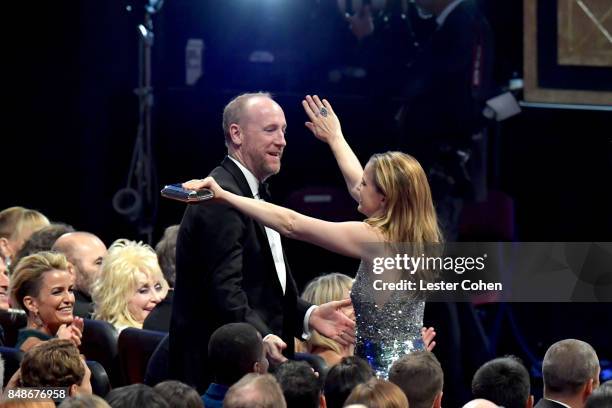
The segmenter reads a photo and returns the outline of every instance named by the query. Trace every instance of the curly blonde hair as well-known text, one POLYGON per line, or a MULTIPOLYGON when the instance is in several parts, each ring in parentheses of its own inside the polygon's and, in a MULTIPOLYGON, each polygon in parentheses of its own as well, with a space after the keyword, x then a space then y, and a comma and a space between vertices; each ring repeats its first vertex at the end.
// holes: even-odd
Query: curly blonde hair
POLYGON ((101 267, 101 272, 92 289, 92 296, 95 306, 94 319, 107 321, 115 326, 124 326, 142 328, 142 322, 136 321, 128 309, 128 303, 131 296, 138 288, 137 272, 140 272, 160 282, 163 289, 162 297, 166 296, 168 289, 168 285, 159 266, 156 254, 152 247, 141 242, 137 242, 124 239, 119 239, 111 245, 101 267))

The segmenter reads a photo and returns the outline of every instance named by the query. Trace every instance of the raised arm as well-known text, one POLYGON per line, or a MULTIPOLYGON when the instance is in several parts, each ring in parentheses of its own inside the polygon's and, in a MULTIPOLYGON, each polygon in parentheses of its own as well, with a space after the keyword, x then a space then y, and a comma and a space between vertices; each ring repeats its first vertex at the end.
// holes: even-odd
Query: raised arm
POLYGON ((319 139, 327 143, 330 147, 334 155, 345 180, 349 192, 356 201, 359 201, 359 196, 357 188, 363 177, 363 168, 358 159, 345 139, 342 132, 339 119, 335 114, 330 104, 326 99, 320 100, 318 96, 312 96, 308 95, 302 102, 303 108, 311 121, 305 123, 306 127, 319 139))
POLYGON ((363 257, 366 250, 366 244, 382 241, 382 237, 376 229, 363 222, 343 222, 339 223, 329 222, 306 216, 292 210, 263 201, 237 195, 221 188, 211 176, 201 180, 193 180, 183 184, 184 188, 194 190, 205 188, 212 190, 216 199, 231 206, 260 223, 277 231, 284 236, 313 244, 343 255, 359 259, 363 257))

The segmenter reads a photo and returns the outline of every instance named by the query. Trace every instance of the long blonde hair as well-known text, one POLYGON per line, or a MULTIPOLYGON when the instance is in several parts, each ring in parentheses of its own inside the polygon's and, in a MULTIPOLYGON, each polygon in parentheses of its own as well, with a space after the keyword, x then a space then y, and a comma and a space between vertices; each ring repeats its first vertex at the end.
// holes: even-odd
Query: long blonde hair
MULTIPOLYGON (((353 279, 346 275, 339 273, 331 273, 316 278, 309 282, 303 292, 301 298, 313 304, 320 305, 332 301, 342 300, 345 295, 345 291, 350 291, 353 284, 353 279)), ((318 333, 316 330, 312 330, 312 334, 310 338, 306 343, 309 353, 316 347, 320 347, 325 349, 329 349, 339 354, 343 353, 342 352, 341 346, 335 341, 318 333)))
POLYGON ((164 278, 160 267, 158 263, 156 254, 152 247, 141 242, 119 239, 113 243, 103 261, 100 275, 93 285, 92 296, 95 306, 94 318, 107 321, 116 326, 125 326, 142 328, 142 322, 137 322, 128 310, 128 300, 137 289, 138 282, 137 277, 137 272, 141 272, 148 276, 153 278, 161 283, 163 288, 162 299, 167 294, 168 284, 164 278))
POLYGON ((413 156, 400 152, 387 152, 373 155, 369 161, 373 169, 375 186, 386 198, 386 210, 381 216, 368 218, 365 222, 372 226, 380 229, 387 242, 398 243, 435 243, 442 242, 443 238, 439 227, 428 181, 425 173, 419 162, 413 156))

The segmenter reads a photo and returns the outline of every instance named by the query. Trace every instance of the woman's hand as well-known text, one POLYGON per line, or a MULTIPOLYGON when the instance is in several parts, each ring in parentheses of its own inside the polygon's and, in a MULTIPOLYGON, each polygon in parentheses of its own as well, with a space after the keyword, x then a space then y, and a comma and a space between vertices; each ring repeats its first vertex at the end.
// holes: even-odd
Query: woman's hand
POLYGON ((423 327, 421 330, 421 334, 425 347, 427 351, 432 351, 436 344, 436 342, 432 340, 435 337, 436 333, 434 328, 432 327, 427 328, 423 327))
POLYGON ((69 340, 78 347, 81 345, 81 341, 84 324, 84 319, 75 316, 73 321, 70 325, 65 324, 61 325, 58 330, 56 334, 57 338, 69 340))
POLYGON ((334 142, 343 138, 339 120, 328 101, 324 99, 321 101, 317 95, 313 96, 307 95, 305 99, 302 102, 303 107, 310 121, 305 123, 306 127, 319 139, 329 144, 334 142))
POLYGON ((182 184, 182 187, 189 190, 195 190, 208 189, 212 191, 214 195, 213 199, 221 199, 225 191, 217 183, 212 177, 207 177, 204 179, 194 179, 189 181, 182 184))

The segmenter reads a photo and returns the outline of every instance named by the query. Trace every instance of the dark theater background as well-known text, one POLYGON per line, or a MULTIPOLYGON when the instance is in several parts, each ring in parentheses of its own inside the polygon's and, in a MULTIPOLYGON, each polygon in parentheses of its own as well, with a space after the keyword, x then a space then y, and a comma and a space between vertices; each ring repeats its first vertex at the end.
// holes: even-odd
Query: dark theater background
MULTIPOLYGON (((231 97, 246 91, 269 90, 284 109, 288 123, 287 145, 281 172, 270 180, 276 202, 303 209, 298 197, 306 190, 332 195, 335 205, 331 210, 315 206, 305 209, 331 219, 359 219, 329 149, 307 131, 301 101, 305 94, 317 94, 330 100, 343 125, 343 130, 361 160, 394 146, 389 111, 400 95, 374 93, 378 79, 364 71, 358 44, 333 0, 166 0, 152 17, 154 38, 151 61, 153 105, 151 115, 152 191, 156 197, 164 185, 207 175, 225 154, 221 124, 222 107, 231 97), (201 60, 201 76, 190 85, 185 81, 188 69, 194 76, 201 60)), ((140 26, 144 21, 146 1, 71 0, 51 2, 16 2, 4 10, 4 60, 9 69, 3 76, 2 188, 0 208, 19 205, 40 210, 50 218, 99 235, 107 245, 119 237, 157 242, 166 226, 180 223, 185 205, 159 198, 153 208, 145 199, 144 219, 128 220, 113 208, 114 193, 126 186, 139 124, 139 100, 134 90, 138 87, 140 26)), ((486 125, 489 136, 488 189, 511 206, 504 216, 505 236, 484 235, 493 240, 585 242, 612 241, 612 99, 606 104, 575 106, 557 103, 526 103, 520 114, 486 125)), ((535 394, 541 391, 538 362, 551 341, 574 336, 590 342, 599 351, 606 378, 612 377, 611 304, 538 304, 482 305, 476 309, 490 352, 495 355, 514 354, 521 356, 533 373, 535 394)), ((479 0, 490 23, 495 41, 494 79, 501 94, 512 80, 524 78, 524 9, 521 0, 479 0)), ((301 289, 309 279, 325 272, 339 271, 354 276, 358 263, 302 243, 285 242, 289 261, 301 289)), ((612 67, 600 69, 585 88, 612 94, 612 67)), ((582 72, 574 71, 568 80, 551 75, 553 87, 581 81, 582 72)), ((460 346, 469 355, 471 337, 460 346)), ((522 89, 513 90, 518 100, 525 101, 522 89)), ((540 37, 540 61, 547 51, 540 37)), ((472 376, 474 367, 467 367, 466 382, 472 376)), ((395 72, 391 56, 389 72, 395 72)))

